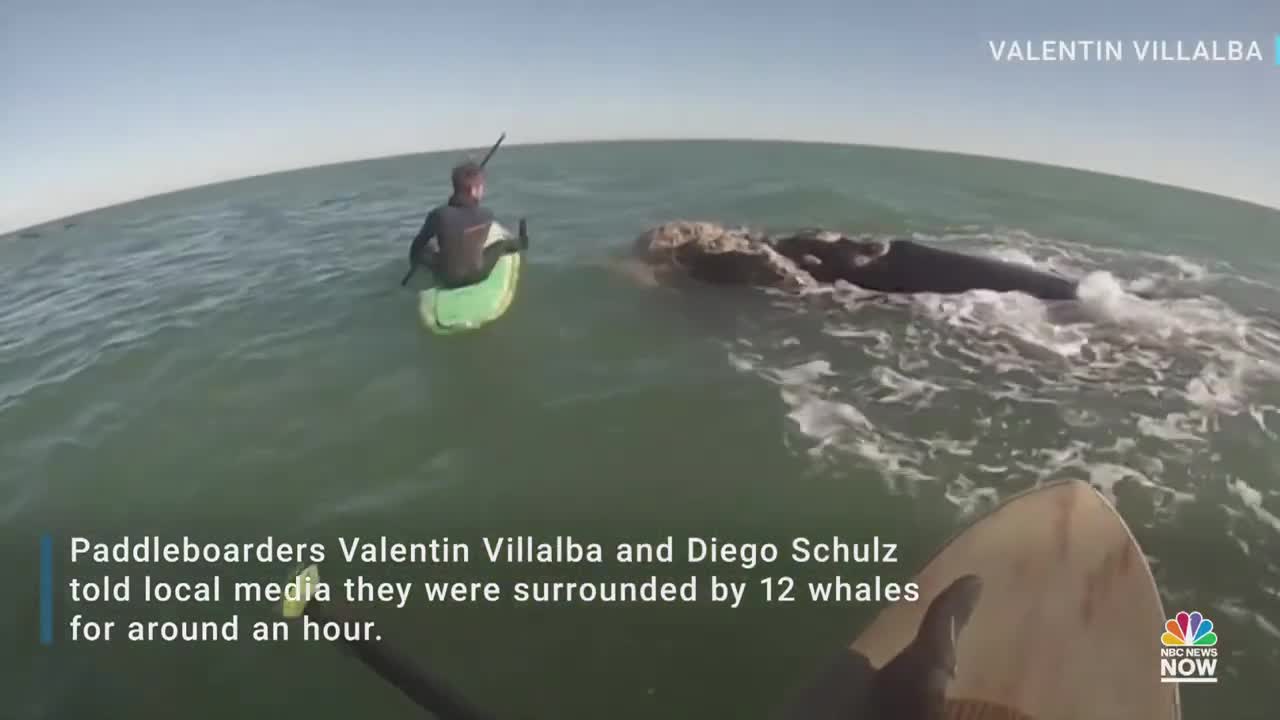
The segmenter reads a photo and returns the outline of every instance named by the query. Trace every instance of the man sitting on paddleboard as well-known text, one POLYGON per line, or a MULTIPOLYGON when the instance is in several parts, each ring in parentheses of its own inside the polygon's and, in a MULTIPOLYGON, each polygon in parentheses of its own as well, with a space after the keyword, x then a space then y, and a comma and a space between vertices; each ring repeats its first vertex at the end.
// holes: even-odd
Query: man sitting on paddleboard
POLYGON ((445 287, 461 287, 485 280, 503 255, 528 249, 528 239, 524 219, 520 221, 519 241, 506 239, 485 245, 494 216, 492 212, 479 204, 485 192, 485 172, 479 164, 468 162, 455 167, 452 172, 453 194, 446 203, 431 210, 410 248, 410 263, 426 265, 445 287), (437 238, 438 250, 429 250, 427 246, 432 238, 437 238))

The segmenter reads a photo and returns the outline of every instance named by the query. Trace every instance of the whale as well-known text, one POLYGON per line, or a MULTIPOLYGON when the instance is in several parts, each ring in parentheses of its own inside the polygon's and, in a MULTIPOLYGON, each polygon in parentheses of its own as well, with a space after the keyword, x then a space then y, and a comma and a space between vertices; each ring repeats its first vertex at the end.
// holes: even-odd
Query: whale
POLYGON ((905 239, 883 241, 825 236, 820 230, 775 239, 771 244, 779 253, 795 262, 820 283, 833 283, 841 280, 864 289, 878 292, 914 294, 921 293, 955 294, 978 290, 1001 292, 1020 292, 1044 300, 1078 300, 1076 280, 1013 262, 936 247, 905 239))
POLYGON ((890 294, 957 294, 978 290, 1022 293, 1046 301, 1077 301, 1080 280, 994 257, 949 249, 907 239, 848 236, 824 229, 808 229, 784 235, 772 236, 701 221, 671 221, 647 230, 636 239, 634 249, 640 260, 655 270, 678 271, 693 279, 712 284, 759 286, 797 290, 844 282, 869 291, 890 294))

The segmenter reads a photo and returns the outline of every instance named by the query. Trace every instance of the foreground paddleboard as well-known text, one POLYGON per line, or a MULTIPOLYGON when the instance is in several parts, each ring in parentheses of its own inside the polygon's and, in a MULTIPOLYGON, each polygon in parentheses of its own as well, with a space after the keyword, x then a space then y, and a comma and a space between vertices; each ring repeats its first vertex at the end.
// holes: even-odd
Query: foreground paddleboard
MULTIPOLYGON (((451 334, 478 329, 501 317, 510 306, 515 296, 521 263, 521 254, 506 254, 497 262, 489 276, 483 282, 460 288, 447 288, 435 287, 419 292, 419 312, 425 326, 436 334, 451 334)), ((505 228, 497 222, 490 224, 486 246, 500 240, 515 237, 505 228)))
POLYGON ((1166 619, 1158 591, 1143 552, 1112 505, 1083 480, 1051 484, 1013 497, 961 533, 940 550, 919 574, 920 602, 889 605, 850 646, 879 669, 911 642, 931 601, 952 582, 967 573, 979 576, 983 588, 970 620, 957 639, 955 676, 947 686, 946 718, 1025 718, 1036 720, 1175 720, 1181 716, 1177 685, 1160 682, 1160 636, 1166 619))

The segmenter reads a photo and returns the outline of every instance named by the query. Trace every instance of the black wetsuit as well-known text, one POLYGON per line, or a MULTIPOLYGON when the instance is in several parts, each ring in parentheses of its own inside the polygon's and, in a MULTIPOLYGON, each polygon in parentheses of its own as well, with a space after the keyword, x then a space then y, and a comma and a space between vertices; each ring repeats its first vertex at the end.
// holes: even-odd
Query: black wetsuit
POLYGON ((472 201, 454 196, 447 203, 431 210, 418 234, 411 244, 410 262, 428 266, 441 284, 448 287, 459 287, 480 282, 487 278, 499 259, 505 254, 519 252, 528 246, 523 237, 519 241, 501 240, 485 246, 490 225, 495 221, 492 212, 472 201), (437 238, 439 249, 435 252, 428 251, 427 246, 431 238, 437 238))

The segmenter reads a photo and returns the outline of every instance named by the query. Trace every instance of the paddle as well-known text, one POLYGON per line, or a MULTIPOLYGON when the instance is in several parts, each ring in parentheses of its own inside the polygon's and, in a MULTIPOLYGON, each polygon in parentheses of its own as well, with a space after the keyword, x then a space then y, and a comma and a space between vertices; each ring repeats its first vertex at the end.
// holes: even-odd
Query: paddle
POLYGON ((486 166, 488 162, 496 152, 505 139, 505 132, 503 132, 495 143, 488 152, 479 165, 482 167, 486 166))
MULTIPOLYGON (((491 159, 505 139, 505 132, 503 132, 493 146, 489 150, 480 163, 481 168, 485 167, 490 159, 491 159)), ((410 278, 415 274, 418 264, 415 258, 415 262, 412 262, 410 269, 401 282, 401 286, 405 286, 410 278)))
MULTIPOLYGON (((405 654, 397 651, 384 641, 353 640, 344 637, 343 641, 366 666, 402 692, 416 704, 444 720, 495 720, 493 716, 469 704, 461 695, 424 669, 405 654)), ((282 614, 286 619, 297 620, 305 614, 320 624, 341 620, 310 596, 319 582, 319 573, 315 564, 296 571, 290 582, 290 588, 282 607, 282 614)))

